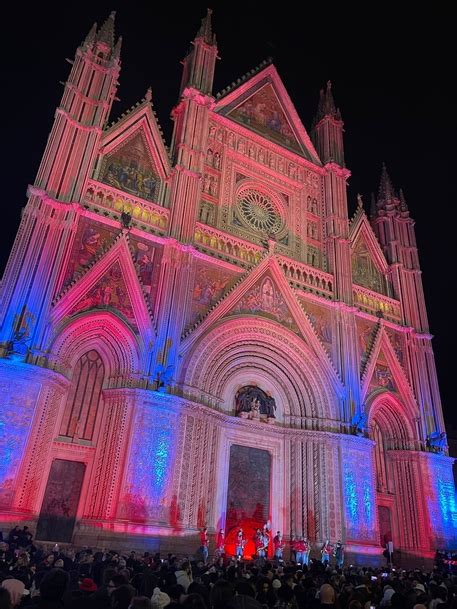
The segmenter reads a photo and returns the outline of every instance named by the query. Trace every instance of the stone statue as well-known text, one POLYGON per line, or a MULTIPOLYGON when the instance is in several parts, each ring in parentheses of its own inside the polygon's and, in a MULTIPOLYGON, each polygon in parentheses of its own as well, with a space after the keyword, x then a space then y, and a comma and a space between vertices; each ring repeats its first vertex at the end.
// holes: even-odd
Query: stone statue
POLYGON ((367 428, 367 416, 365 412, 356 413, 352 418, 351 423, 354 434, 360 436, 364 436, 367 428))
POLYGON ((239 389, 235 397, 235 414, 243 418, 252 419, 262 419, 271 422, 275 420, 275 412, 276 406, 274 398, 266 394, 263 390, 256 386, 252 385, 243 387, 239 389))
POLYGON ((447 437, 446 432, 433 431, 427 436, 426 443, 427 448, 432 452, 443 454, 448 448, 447 443, 447 437))
POLYGON ((165 394, 167 387, 171 384, 174 372, 174 365, 169 365, 165 367, 164 364, 159 363, 156 368, 156 380, 158 385, 156 390, 165 394))

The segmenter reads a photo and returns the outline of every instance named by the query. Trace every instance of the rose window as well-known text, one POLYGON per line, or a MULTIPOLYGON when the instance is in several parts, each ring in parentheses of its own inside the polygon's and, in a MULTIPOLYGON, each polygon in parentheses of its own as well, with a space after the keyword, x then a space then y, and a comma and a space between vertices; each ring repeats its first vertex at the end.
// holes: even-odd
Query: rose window
POLYGON ((245 190, 239 195, 238 208, 239 212, 244 222, 254 229, 266 232, 276 233, 281 229, 281 216, 271 200, 265 195, 254 190, 245 190))

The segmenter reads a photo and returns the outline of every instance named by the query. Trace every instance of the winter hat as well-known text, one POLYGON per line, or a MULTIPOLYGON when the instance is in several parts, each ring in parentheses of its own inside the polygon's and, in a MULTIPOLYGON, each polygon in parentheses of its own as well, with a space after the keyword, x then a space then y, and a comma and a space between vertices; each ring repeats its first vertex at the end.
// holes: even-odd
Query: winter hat
POLYGON ((275 578, 272 582, 272 587, 275 589, 279 589, 281 587, 281 583, 280 580, 276 579, 275 578))
POLYGON ((165 593, 161 591, 159 587, 155 587, 151 599, 153 609, 162 609, 169 605, 171 601, 170 597, 165 593))
POLYGON ((381 605, 390 605, 391 603, 391 599, 395 591, 392 587, 388 586, 387 585, 384 589, 383 597, 381 601, 381 605))
POLYGON ((19 605, 22 599, 23 595, 27 594, 30 592, 25 590, 25 586, 23 582, 17 579, 6 579, 0 584, 3 588, 7 589, 10 595, 13 607, 15 607, 19 605))
POLYGON ((97 586, 92 578, 84 578, 81 582, 79 586, 79 587, 81 591, 90 592, 94 592, 97 590, 97 586))
POLYGON ((426 593, 426 591, 424 585, 420 583, 416 583, 418 584, 415 584, 414 589, 417 590, 421 591, 422 593, 426 593))
POLYGON ((323 584, 320 588, 320 590, 319 595, 321 604, 328 604, 330 605, 335 603, 335 591, 333 587, 329 584, 323 584))

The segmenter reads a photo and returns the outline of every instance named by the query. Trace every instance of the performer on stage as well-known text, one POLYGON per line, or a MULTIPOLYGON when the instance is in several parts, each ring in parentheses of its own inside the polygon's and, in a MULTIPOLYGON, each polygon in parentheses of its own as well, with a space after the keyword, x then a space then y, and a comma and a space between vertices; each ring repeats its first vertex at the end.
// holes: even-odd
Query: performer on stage
POLYGON ((263 536, 264 546, 265 558, 269 557, 268 556, 268 551, 270 540, 270 535, 271 525, 269 520, 264 526, 263 529, 263 536))
POLYGON ((291 561, 296 562, 297 548, 296 549, 297 541, 296 536, 293 534, 290 539, 290 559, 291 561))
POLYGON ((277 561, 282 561, 283 559, 283 552, 285 545, 285 543, 282 537, 281 531, 277 531, 277 533, 274 538, 273 540, 274 550, 274 556, 277 561))
POLYGON ((311 548, 311 543, 307 540, 306 536, 303 540, 303 565, 309 566, 309 559, 311 548))
POLYGON ((327 564, 328 565, 330 561, 330 557, 332 556, 333 552, 333 548, 331 545, 329 540, 326 540, 321 549, 321 560, 323 564, 327 564))
POLYGON ((344 560, 344 547, 341 541, 342 540, 338 540, 335 546, 334 551, 334 556, 336 560, 336 566, 341 569, 343 568, 344 560))
POLYGON ((204 564, 206 565, 208 560, 209 548, 208 550, 209 541, 207 531, 207 527, 204 527, 201 532, 200 535, 200 540, 201 544, 200 549, 202 556, 204 564))
POLYGON ((264 536, 260 528, 258 528, 255 535, 254 539, 255 549, 255 554, 257 558, 265 558, 265 549, 264 536))
POLYGON ((217 535, 216 542, 216 547, 215 554, 217 559, 223 557, 225 554, 225 533, 223 529, 220 529, 217 535))
POLYGON ((304 552, 305 548, 303 538, 304 537, 300 536, 296 539, 295 544, 296 563, 299 564, 303 564, 304 558, 304 552))
POLYGON ((240 528, 237 533, 236 542, 235 549, 236 547, 236 557, 239 561, 243 558, 244 554, 244 549, 246 544, 246 540, 244 537, 243 530, 240 528))

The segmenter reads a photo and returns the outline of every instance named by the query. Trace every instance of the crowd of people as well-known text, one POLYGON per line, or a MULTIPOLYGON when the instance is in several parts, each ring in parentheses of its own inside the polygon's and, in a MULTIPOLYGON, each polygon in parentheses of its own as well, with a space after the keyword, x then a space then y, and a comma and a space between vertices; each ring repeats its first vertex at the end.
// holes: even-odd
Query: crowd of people
MULTIPOLYGON (((264 556, 255 556, 252 560, 226 556, 217 551, 210 561, 206 555, 199 560, 134 551, 123 553, 112 550, 96 551, 90 548, 75 549, 54 547, 46 548, 35 544, 29 529, 16 527, 0 543, 0 609, 31 607, 45 609, 302 609, 457 609, 457 576, 436 567, 431 573, 424 570, 405 570, 332 564, 328 561, 310 560, 305 565, 293 559, 287 562, 277 556, 271 560, 264 556)), ((200 542, 208 540, 208 530, 202 530, 200 542)))

